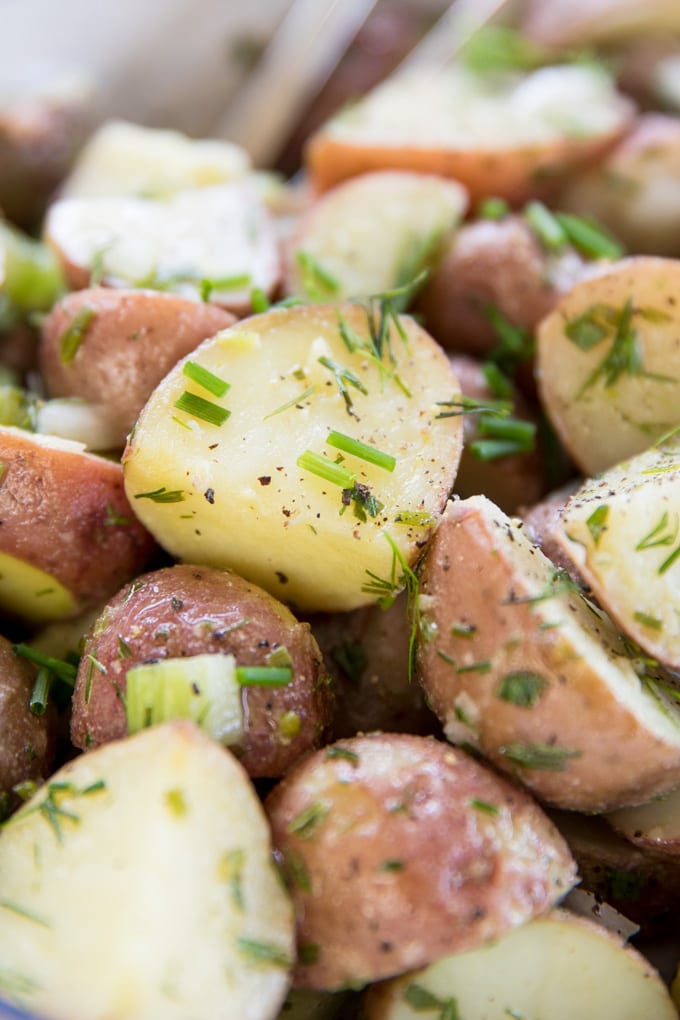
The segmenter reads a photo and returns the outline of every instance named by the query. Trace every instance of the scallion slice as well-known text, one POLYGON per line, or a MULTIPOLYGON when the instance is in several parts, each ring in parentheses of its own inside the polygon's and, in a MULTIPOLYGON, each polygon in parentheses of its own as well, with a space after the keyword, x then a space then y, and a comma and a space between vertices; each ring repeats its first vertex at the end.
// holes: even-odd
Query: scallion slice
POLYGON ((230 411, 198 395, 185 390, 175 402, 174 406, 195 418, 202 420, 212 425, 221 426, 230 417, 230 411))
POLYGON ((591 221, 566 213, 556 213, 555 217, 572 245, 586 256, 594 258, 620 259, 625 253, 623 247, 613 238, 591 221))
POLYGON ((334 430, 330 431, 326 440, 328 445, 392 472, 397 464, 395 457, 361 441, 334 430))
POLYGON ((297 464, 300 468, 309 472, 344 489, 352 489, 355 482, 355 475, 342 466, 331 461, 327 458, 312 451, 307 450, 298 457, 297 464))
POLYGON ((224 396, 230 388, 230 384, 225 380, 214 374, 203 366, 193 361, 189 360, 184 365, 182 370, 183 374, 215 396, 220 397, 224 396))

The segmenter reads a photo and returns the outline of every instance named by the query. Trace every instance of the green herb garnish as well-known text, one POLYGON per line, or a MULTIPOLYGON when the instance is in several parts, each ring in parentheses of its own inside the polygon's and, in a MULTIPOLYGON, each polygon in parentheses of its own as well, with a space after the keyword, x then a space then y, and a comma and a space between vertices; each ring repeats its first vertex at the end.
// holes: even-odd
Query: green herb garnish
POLYGON ((533 744, 513 743, 499 749, 501 755, 521 768, 531 770, 560 771, 565 770, 568 760, 581 757, 582 751, 564 749, 554 745, 537 743, 533 744))
POLYGON ((288 685, 293 680, 293 672, 290 667, 282 666, 237 666, 235 671, 236 681, 241 686, 266 686, 275 687, 288 685))
POLYGON ((368 444, 339 432, 331 430, 328 435, 326 441, 328 445, 382 468, 389 472, 393 471, 396 465, 396 458, 368 444))
POLYGON ((185 498, 183 490, 167 490, 164 486, 157 489, 143 493, 134 494, 134 499, 140 499, 145 498, 157 503, 174 503, 183 501, 185 498))
POLYGON ((178 399, 174 402, 174 406, 193 417, 219 427, 229 418, 231 412, 217 404, 189 391, 184 391, 178 399))
POLYGON ((230 388, 230 384, 225 380, 217 376, 200 364, 190 360, 184 363, 183 370, 183 374, 215 396, 220 397, 224 396, 230 388))
POLYGON ((87 331, 96 314, 96 310, 89 306, 83 306, 76 312, 67 328, 61 335, 58 342, 61 362, 66 365, 73 360, 85 337, 87 331))

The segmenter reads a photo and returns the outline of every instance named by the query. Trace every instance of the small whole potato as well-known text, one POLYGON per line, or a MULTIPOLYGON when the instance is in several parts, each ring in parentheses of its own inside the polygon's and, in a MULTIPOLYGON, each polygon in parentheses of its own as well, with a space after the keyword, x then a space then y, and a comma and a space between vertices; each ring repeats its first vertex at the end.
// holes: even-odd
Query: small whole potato
POLYGON ((291 888, 298 923, 298 962, 293 985, 329 990, 358 986, 418 967, 450 953, 478 946, 545 911, 566 893, 575 880, 575 868, 565 843, 532 798, 461 751, 428 737, 376 733, 342 740, 306 758, 275 788, 264 803, 272 828, 274 849, 291 888))
POLYGON ((115 596, 102 611, 87 637, 74 691, 71 739, 77 747, 87 748, 126 736, 128 729, 124 700, 127 671, 143 662, 209 653, 233 655, 239 666, 267 665, 282 658, 289 659, 294 679, 284 687, 246 686, 242 692, 245 733, 244 746, 237 751, 250 776, 276 777, 282 774, 300 755, 318 746, 329 719, 330 688, 323 675, 321 655, 307 625, 298 622, 288 609, 258 587, 229 572, 201 566, 176 565, 140 576, 115 596))

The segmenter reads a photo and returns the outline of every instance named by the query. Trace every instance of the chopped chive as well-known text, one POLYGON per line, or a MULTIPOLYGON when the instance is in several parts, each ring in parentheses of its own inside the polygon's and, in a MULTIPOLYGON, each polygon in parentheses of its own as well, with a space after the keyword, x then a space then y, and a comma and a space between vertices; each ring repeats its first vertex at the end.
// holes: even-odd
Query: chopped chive
POLYGON ((236 941, 239 951, 256 963, 270 964, 286 968, 292 967, 293 961, 285 950, 273 944, 242 937, 238 937, 236 941))
POLYGON ((29 708, 32 714, 39 716, 44 715, 47 707, 50 688, 52 680, 52 674, 45 666, 41 666, 38 671, 29 704, 29 708))
POLYGON ((299 249, 295 253, 295 260, 301 273, 303 289, 307 292, 312 299, 321 301, 339 294, 340 290, 340 283, 321 263, 316 257, 309 252, 299 249))
POLYGON ((501 680, 496 689, 496 695, 501 699, 522 708, 533 708, 538 702, 548 686, 548 682, 542 675, 530 671, 518 670, 506 674, 501 680))
POLYGON ((674 522, 670 527, 668 513, 664 512, 658 523, 652 529, 649 533, 645 535, 635 547, 636 551, 643 550, 663 545, 672 545, 677 536, 679 526, 677 517, 674 522))
POLYGON ((600 504, 589 516, 585 522, 594 544, 597 548, 602 535, 607 529, 607 523, 610 509, 608 504, 600 504))
POLYGON ((315 387, 312 385, 295 397, 275 409, 264 416, 263 420, 267 420, 274 416, 300 404, 315 392, 315 387))
POLYGON ((634 619, 650 629, 659 630, 663 630, 663 621, 660 619, 652 616, 640 611, 636 611, 633 615, 634 619))
POLYGON ((288 667, 276 666, 237 666, 235 672, 237 683, 241 686, 284 686, 290 683, 293 677, 292 669, 288 667))
POLYGON ((183 374, 217 397, 221 397, 225 395, 230 388, 230 384, 201 365, 193 361, 189 360, 183 365, 183 374))
POLYGON ((323 479, 339 486, 344 489, 353 489, 356 476, 341 466, 330 461, 325 457, 308 450, 301 454, 297 461, 299 467, 323 479))
POLYGON ((68 364, 73 360, 84 339, 88 328, 96 313, 92 307, 82 306, 74 316, 66 330, 61 334, 59 341, 60 359, 63 364, 68 364))
POLYGON ((524 210, 524 218, 543 247, 550 251, 559 251, 564 248, 568 240, 567 232, 559 220, 542 202, 533 201, 528 203, 524 210))
POLYGON ((332 429, 328 435, 326 441, 328 445, 383 468, 389 472, 393 471, 396 465, 395 457, 372 446, 332 429))
POLYGON ((483 661, 476 662, 462 666, 456 668, 456 672, 460 674, 475 672, 484 673, 490 672, 492 668, 492 664, 491 660, 481 660, 483 661))
POLYGON ((495 805, 485 801, 475 798, 470 801, 470 806, 481 812, 494 816, 498 816, 500 813, 500 809, 495 805))
POLYGON ((174 406, 192 416, 213 425, 220 426, 229 418, 231 411, 188 391, 184 391, 179 398, 175 401, 174 406))
POLYGON ((380 864, 378 868, 379 871, 388 873, 393 872, 400 872, 404 870, 405 866, 404 860, 396 859, 387 859, 380 864))
POLYGON ((157 503, 173 503, 183 501, 185 498, 183 490, 167 490, 164 486, 157 489, 143 493, 134 494, 135 499, 147 498, 157 503))
POLYGON ((552 771, 563 771, 569 759, 581 757, 582 751, 568 750, 549 744, 530 744, 515 743, 499 748, 499 753, 512 762, 525 769, 552 771))
POLYGON ((13 901, 5 900, 0 900, 0 907, 36 924, 47 929, 52 928, 49 923, 13 901))
POLYGON ((230 290, 245 288, 250 286, 252 281, 250 274, 241 274, 228 277, 210 279, 205 277, 199 281, 199 288, 202 301, 207 302, 209 301, 213 291, 230 290))
POLYGON ((319 801, 315 801, 310 804, 288 823, 286 830, 289 834, 296 835, 300 838, 305 839, 312 838, 329 813, 330 807, 319 801))
POLYGON ((495 362, 491 361, 485 361, 482 366, 482 371, 486 381, 492 392, 494 397, 510 401, 513 394, 513 387, 510 380, 495 362))
POLYGON ((77 669, 75 665, 65 660, 61 660, 41 652, 24 644, 19 643, 12 646, 14 652, 19 656, 29 660, 41 667, 43 667, 64 681, 72 685, 75 683, 77 669))
POLYGON ((526 452, 525 447, 513 440, 493 439, 479 439, 473 441, 469 447, 471 453, 480 461, 486 462, 521 453, 526 452))
POLYGON ((480 218, 491 220, 500 220, 510 212, 508 203, 503 199, 499 197, 489 197, 481 202, 477 210, 480 218))
POLYGON ((326 759, 331 760, 346 760, 355 765, 359 765, 359 755, 355 752, 341 745, 332 745, 326 748, 325 755, 326 759))
POLYGON ((625 253, 624 248, 613 238, 598 226, 590 221, 567 213, 556 213, 555 217, 571 244, 584 255, 593 258, 621 259, 625 253))
POLYGON ((355 374, 345 367, 329 358, 325 356, 321 356, 318 360, 319 364, 326 368, 333 373, 339 392, 343 398, 348 413, 351 413, 352 402, 347 383, 365 395, 369 394, 367 388, 355 374))
POLYGON ((680 555, 680 546, 676 547, 662 563, 658 569, 658 574, 661 575, 665 573, 676 561, 680 555))
POLYGON ((421 527, 428 526, 434 523, 435 519, 433 515, 426 511, 400 511, 393 519, 394 523, 399 523, 408 526, 421 527))
POLYGON ((253 313, 257 314, 266 312, 271 306, 268 296, 262 288, 254 287, 251 291, 250 298, 251 306, 253 313))

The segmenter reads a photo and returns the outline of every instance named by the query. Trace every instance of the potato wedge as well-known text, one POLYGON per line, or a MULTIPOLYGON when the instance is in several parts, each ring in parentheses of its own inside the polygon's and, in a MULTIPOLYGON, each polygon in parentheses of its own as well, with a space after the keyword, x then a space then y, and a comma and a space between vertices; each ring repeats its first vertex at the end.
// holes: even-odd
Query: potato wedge
POLYGON ((472 203, 490 195, 498 195, 517 205, 556 186, 576 167, 601 155, 629 127, 633 113, 632 104, 613 89, 609 76, 593 67, 566 66, 541 69, 525 76, 492 78, 477 76, 459 67, 401 74, 386 81, 325 124, 309 140, 305 155, 312 182, 322 192, 340 181, 371 170, 400 169, 454 178, 468 189, 472 203))
POLYGON ((48 212, 44 228, 45 239, 59 257, 71 288, 89 287, 93 279, 114 286, 169 290, 194 299, 206 298, 240 315, 249 311, 251 288, 259 288, 271 297, 279 282, 281 264, 271 220, 253 184, 238 182, 180 191, 166 199, 121 196, 62 199, 54 203, 48 212))
POLYGON ((3 426, 0 430, 0 521, 0 604, 4 611, 35 623, 74 616, 85 609, 99 604, 143 568, 157 547, 152 538, 136 518, 124 494, 122 469, 118 463, 84 452, 82 445, 52 437, 34 434, 3 426))
POLYGON ((369 989, 365 999, 365 1020, 416 1020, 424 1013, 467 1020, 501 1020, 539 1017, 543 1020, 571 1020, 575 1017, 603 1020, 677 1020, 677 1011, 661 978, 644 957, 598 924, 564 910, 554 910, 547 917, 537 918, 501 938, 495 944, 447 957, 423 969, 369 989))
POLYGON ((56 773, 6 825, 0 838, 0 988, 5 997, 47 1018, 151 1020, 196 1017, 205 1020, 271 1020, 285 996, 294 949, 292 908, 272 865, 269 833, 258 799, 236 759, 187 722, 157 727, 74 760, 56 773))
POLYGON ((245 321, 207 341, 169 373, 146 404, 124 456, 126 490, 138 516, 171 554, 185 561, 230 568, 300 610, 348 610, 374 602, 406 585, 403 562, 412 565, 436 522, 455 478, 462 440, 462 421, 443 417, 439 405, 460 388, 442 350, 412 319, 399 318, 399 328, 387 317, 387 339, 381 347, 375 339, 380 313, 353 304, 339 307, 312 305, 273 310, 245 321))
POLYGON ((323 196, 301 217, 287 242, 284 266, 285 289, 290 294, 302 295, 310 300, 346 300, 382 293, 407 283, 438 260, 467 207, 467 194, 459 183, 428 175, 394 171, 380 171, 361 175, 341 184, 323 196))
POLYGON ((621 260, 596 277, 578 283, 537 327, 537 380, 542 402, 562 443, 585 475, 593 475, 647 448, 651 442, 679 423, 680 366, 677 350, 678 315, 676 294, 680 283, 680 261, 645 256, 621 260))
POLYGON ((274 849, 288 879, 296 908, 299 958, 293 984, 330 990, 346 986, 360 986, 497 937, 553 905, 575 881, 575 868, 566 847, 543 812, 528 795, 464 753, 432 738, 380 733, 345 739, 305 759, 270 794, 264 804, 272 827, 274 849))
POLYGON ((671 669, 680 671, 680 621, 676 612, 680 587, 680 520, 677 510, 680 500, 680 438, 675 437, 603 472, 593 480, 586 481, 568 501, 554 524, 553 538, 591 588, 596 598, 627 636, 639 644, 642 649, 671 669))
POLYGON ((500 769, 516 776, 544 801, 568 809, 598 811, 643 801, 678 784, 680 777, 680 710, 645 660, 641 665, 604 613, 597 610, 524 534, 521 522, 509 518, 482 496, 450 503, 426 555, 421 574, 419 674, 429 700, 453 742, 471 744, 500 769))
POLYGON ((680 855, 680 789, 675 789, 646 803, 628 808, 623 808, 607 814, 606 818, 615 830, 637 846, 676 857, 680 855))
POLYGON ((525 533, 535 545, 539 546, 548 559, 552 561, 555 566, 564 570, 570 575, 576 584, 583 585, 583 580, 570 557, 566 555, 554 537, 554 532, 566 503, 578 490, 582 482, 581 478, 574 478, 562 486, 550 492, 541 500, 533 505, 520 507, 518 512, 524 523, 525 533))
POLYGON ((113 442, 110 448, 123 447, 141 409, 155 387, 179 359, 193 351, 201 341, 233 323, 233 316, 225 310, 209 303, 201 303, 175 295, 155 291, 94 288, 70 293, 56 305, 42 323, 38 362, 49 393, 53 397, 79 397, 101 407, 104 419, 111 427, 113 442))

